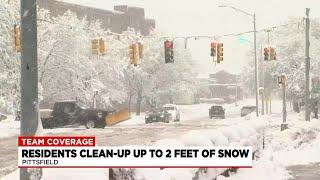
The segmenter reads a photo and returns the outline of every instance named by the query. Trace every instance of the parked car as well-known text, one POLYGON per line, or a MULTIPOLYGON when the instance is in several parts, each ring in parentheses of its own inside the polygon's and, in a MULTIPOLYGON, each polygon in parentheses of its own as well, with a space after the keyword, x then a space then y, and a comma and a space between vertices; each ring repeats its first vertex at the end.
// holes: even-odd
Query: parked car
POLYGON ((172 118, 175 122, 179 122, 180 120, 180 111, 178 110, 176 105, 172 104, 167 104, 163 106, 163 109, 169 113, 170 115, 171 113, 172 118))
POLYGON ((241 117, 245 116, 255 111, 256 110, 256 106, 243 106, 241 109, 241 117))
POLYGON ((218 118, 225 119, 225 110, 222 106, 218 105, 213 105, 209 110, 209 115, 210 119, 214 118, 218 118))
POLYGON ((79 106, 76 102, 77 101, 62 101, 60 102, 56 102, 51 113, 49 110, 42 112, 40 110, 40 115, 44 129, 45 128, 61 127, 65 126, 75 124, 85 125, 87 129, 92 128, 103 128, 107 125, 105 120, 108 115, 113 112, 99 109, 87 108, 79 106))
POLYGON ((162 108, 158 109, 154 109, 150 112, 146 114, 145 118, 145 122, 146 124, 156 122, 162 122, 169 123, 172 118, 171 114, 166 111, 162 108))

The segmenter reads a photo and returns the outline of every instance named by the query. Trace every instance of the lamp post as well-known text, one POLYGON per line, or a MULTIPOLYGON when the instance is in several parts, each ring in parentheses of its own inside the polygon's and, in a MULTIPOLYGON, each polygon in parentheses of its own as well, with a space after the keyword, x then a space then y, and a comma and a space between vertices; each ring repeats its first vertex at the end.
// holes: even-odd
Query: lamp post
POLYGON ((226 5, 221 5, 217 7, 228 7, 233 9, 238 12, 240 12, 244 14, 253 18, 254 40, 254 50, 255 68, 255 87, 256 105, 256 116, 259 116, 259 109, 258 107, 259 103, 259 99, 258 78, 258 68, 257 57, 256 48, 257 50, 256 43, 256 18, 255 14, 252 14, 238 8, 232 6, 226 5))

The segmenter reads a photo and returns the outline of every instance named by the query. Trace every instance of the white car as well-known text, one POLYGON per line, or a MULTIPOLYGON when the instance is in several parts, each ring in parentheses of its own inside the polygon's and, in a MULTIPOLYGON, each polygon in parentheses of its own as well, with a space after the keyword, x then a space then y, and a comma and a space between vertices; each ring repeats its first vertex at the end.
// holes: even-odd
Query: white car
POLYGON ((171 114, 173 120, 176 122, 180 121, 180 113, 176 106, 177 105, 171 104, 167 104, 163 106, 163 109, 170 114, 171 114))

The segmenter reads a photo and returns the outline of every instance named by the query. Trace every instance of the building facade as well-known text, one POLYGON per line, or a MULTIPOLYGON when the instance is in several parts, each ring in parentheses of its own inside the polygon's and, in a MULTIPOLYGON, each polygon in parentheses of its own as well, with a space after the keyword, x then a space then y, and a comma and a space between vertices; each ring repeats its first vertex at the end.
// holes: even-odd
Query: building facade
POLYGON ((112 32, 121 34, 124 31, 128 30, 128 28, 133 28, 136 32, 140 32, 141 34, 145 36, 149 35, 151 31, 155 28, 155 19, 145 19, 145 13, 143 8, 127 6, 128 5, 120 5, 114 6, 114 10, 108 10, 85 6, 53 0, 39 0, 37 5, 41 8, 49 10, 52 16, 56 17, 56 16, 64 14, 68 10, 75 13, 80 19, 86 17, 89 22, 96 21, 100 21, 103 29, 108 30, 108 29, 112 32))
POLYGON ((205 99, 213 99, 217 98, 222 99, 226 102, 229 103, 242 99, 243 95, 243 93, 242 89, 239 84, 239 81, 240 77, 222 70, 217 72, 206 77, 199 78, 201 87, 200 98, 205 99))

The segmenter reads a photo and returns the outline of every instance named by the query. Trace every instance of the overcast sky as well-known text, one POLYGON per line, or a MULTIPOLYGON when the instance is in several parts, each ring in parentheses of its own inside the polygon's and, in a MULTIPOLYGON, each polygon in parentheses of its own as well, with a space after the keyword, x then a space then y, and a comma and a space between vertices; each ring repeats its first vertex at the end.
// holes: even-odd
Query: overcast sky
MULTIPOLYGON (((145 8, 146 16, 156 20, 156 25, 158 30, 170 36, 201 35, 205 35, 216 36, 231 33, 236 33, 253 30, 252 18, 241 13, 237 12, 230 8, 219 8, 218 5, 230 5, 246 11, 250 13, 256 13, 257 23, 257 29, 283 24, 289 17, 299 17, 303 18, 305 14, 305 8, 311 8, 310 14, 311 18, 320 17, 320 0, 230 0, 226 1, 216 0, 62 0, 64 1, 88 5, 104 9, 113 9, 113 5, 126 4, 145 8)), ((192 40, 187 43, 200 72, 209 72, 218 69, 225 69, 229 71, 239 73, 247 62, 246 55, 250 47, 250 43, 240 43, 236 37, 220 38, 220 41, 224 43, 224 61, 222 65, 214 66, 209 55, 209 39, 197 40, 192 40)), ((242 36, 250 41, 253 41, 253 34, 242 36)))

